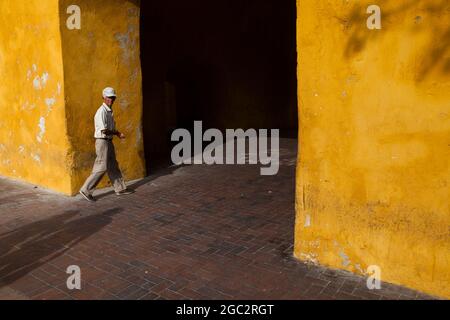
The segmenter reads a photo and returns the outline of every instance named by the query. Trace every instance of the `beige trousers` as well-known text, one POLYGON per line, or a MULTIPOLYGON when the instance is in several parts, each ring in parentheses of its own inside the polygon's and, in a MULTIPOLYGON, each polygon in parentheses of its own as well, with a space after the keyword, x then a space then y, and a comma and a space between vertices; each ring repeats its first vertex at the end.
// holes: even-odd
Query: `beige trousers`
POLYGON ((105 173, 107 173, 114 187, 116 193, 125 190, 126 188, 123 178, 116 159, 115 150, 114 146, 112 141, 101 139, 96 139, 95 145, 96 151, 96 158, 91 175, 87 179, 81 189, 84 193, 91 195, 96 187, 103 177, 105 173))

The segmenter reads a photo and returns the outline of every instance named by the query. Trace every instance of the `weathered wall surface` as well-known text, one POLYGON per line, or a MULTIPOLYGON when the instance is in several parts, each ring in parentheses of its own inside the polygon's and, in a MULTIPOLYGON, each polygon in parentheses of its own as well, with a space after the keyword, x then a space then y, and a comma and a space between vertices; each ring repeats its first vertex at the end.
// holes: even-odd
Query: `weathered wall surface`
POLYGON ((378 265, 382 272, 382 280, 404 285, 440 296, 450 297, 450 219, 449 204, 450 70, 450 2, 445 0, 377 1, 382 10, 382 30, 368 30, 366 26, 366 10, 372 1, 328 1, 298 0, 298 19, 300 146, 296 199, 297 217, 296 224, 295 257, 356 272, 364 272, 369 265, 378 265))
POLYGON ((34 183, 69 194, 71 189, 69 172, 70 160, 68 153, 69 148, 65 118, 64 101, 63 73, 58 8, 58 0, 39 1, 35 0, 28 1, 21 0, 17 1, 0 1, 0 134, 0 174, 6 176, 34 183))
MULTIPOLYGON (((126 141, 115 138, 115 143, 118 161, 126 180, 145 177, 145 166, 141 120, 142 116, 142 98, 139 35, 139 1, 111 0, 79 0, 75 2, 67 0, 60 0, 62 44, 64 61, 64 72, 68 133, 72 148, 73 164, 71 169, 72 185, 72 194, 77 192, 91 171, 95 156, 93 118, 102 101, 101 93, 104 87, 111 86, 117 90, 118 98, 113 108, 118 129, 127 135, 126 141), (68 16, 67 9, 73 3, 81 8, 81 29, 69 30, 66 25, 68 16)), ((111 184, 106 175, 99 187, 111 184)))

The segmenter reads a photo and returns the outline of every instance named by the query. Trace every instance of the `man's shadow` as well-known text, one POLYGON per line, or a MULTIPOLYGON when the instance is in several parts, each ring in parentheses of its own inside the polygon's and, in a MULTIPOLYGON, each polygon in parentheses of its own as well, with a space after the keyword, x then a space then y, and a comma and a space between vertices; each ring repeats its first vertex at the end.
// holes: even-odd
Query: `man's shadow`
MULTIPOLYGON (((129 189, 136 192, 140 187, 144 185, 149 184, 153 181, 161 177, 173 174, 173 172, 181 168, 187 166, 191 166, 188 164, 180 164, 178 165, 173 165, 169 167, 158 168, 157 172, 140 180, 127 184, 127 189, 129 189)), ((106 197, 115 194, 115 190, 111 190, 100 194, 94 194, 94 197, 98 200, 106 197)))
POLYGON ((29 224, 12 231, 0 235, 0 288, 8 285, 19 279, 35 269, 63 254, 71 248, 80 242, 99 231, 112 222, 112 217, 122 211, 122 208, 113 208, 98 214, 77 218, 79 211, 73 210, 67 211, 63 214, 29 224))

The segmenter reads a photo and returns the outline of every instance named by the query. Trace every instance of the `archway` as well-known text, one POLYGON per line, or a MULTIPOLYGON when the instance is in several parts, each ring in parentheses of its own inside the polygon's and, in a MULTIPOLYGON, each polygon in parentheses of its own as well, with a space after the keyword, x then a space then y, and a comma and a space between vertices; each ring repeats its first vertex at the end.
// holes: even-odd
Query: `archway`
POLYGON ((217 1, 199 0, 187 1, 141 1, 141 56, 143 76, 144 107, 143 124, 146 162, 148 175, 170 164, 171 147, 170 136, 174 128, 191 128, 195 119, 203 121, 204 128, 240 128, 244 129, 279 128, 282 137, 297 137, 296 30, 296 4, 294 0, 280 2, 273 0, 261 2, 256 0, 238 1, 221 0, 217 1))

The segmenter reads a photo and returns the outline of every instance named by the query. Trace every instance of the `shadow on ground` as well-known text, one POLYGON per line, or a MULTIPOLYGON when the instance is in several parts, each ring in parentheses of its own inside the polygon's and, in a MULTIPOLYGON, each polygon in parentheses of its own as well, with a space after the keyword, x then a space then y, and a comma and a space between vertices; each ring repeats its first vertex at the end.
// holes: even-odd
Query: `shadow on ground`
POLYGON ((35 269, 63 254, 73 246, 99 231, 112 222, 113 216, 124 210, 121 208, 112 208, 98 214, 88 216, 80 217, 80 211, 72 210, 67 211, 63 214, 29 224, 12 231, 0 235, 0 288, 8 285, 24 276, 35 269))
MULTIPOLYGON (((134 182, 127 184, 127 188, 134 191, 138 190, 140 187, 150 183, 155 180, 161 177, 173 174, 173 172, 181 168, 190 165, 181 164, 183 165, 175 165, 165 168, 158 169, 156 173, 135 182, 134 182)), ((96 195, 94 197, 98 200, 115 194, 115 190, 109 190, 109 191, 96 195)))

